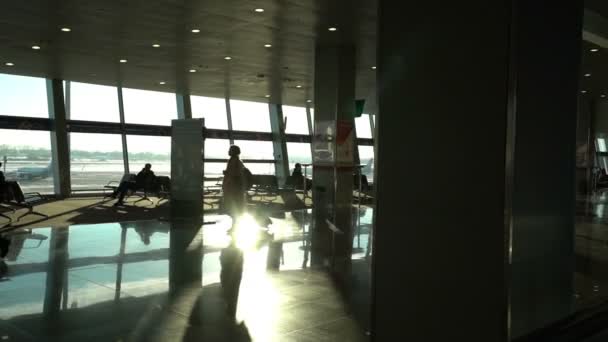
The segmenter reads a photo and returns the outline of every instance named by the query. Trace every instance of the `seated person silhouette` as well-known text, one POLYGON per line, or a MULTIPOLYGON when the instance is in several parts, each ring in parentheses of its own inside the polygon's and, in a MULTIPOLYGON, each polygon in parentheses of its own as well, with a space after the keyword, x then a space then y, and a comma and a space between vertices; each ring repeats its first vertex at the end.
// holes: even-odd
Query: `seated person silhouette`
POLYGON ((230 317, 234 318, 236 314, 239 293, 240 285, 242 277, 244 260, 243 253, 236 245, 235 237, 232 235, 230 245, 222 249, 220 256, 221 271, 220 276, 223 297, 226 303, 227 312, 230 317))
POLYGON ((113 198, 118 197, 118 201, 113 206, 119 206, 124 204, 123 200, 126 195, 128 191, 135 191, 139 189, 145 189, 149 187, 153 184, 156 177, 154 173, 151 169, 152 165, 147 163, 143 169, 137 174, 134 181, 122 181, 118 187, 112 195, 113 198))
MULTIPOLYGON (((19 184, 15 181, 6 181, 4 174, 1 170, 0 172, 0 201, 14 201, 18 203, 21 203, 25 200, 23 192, 19 184)), ((0 169, 3 165, 0 161, 0 169)))
POLYGON ((288 181, 288 185, 293 187, 296 189, 303 190, 304 185, 304 181, 306 181, 306 191, 309 191, 312 187, 312 181, 309 179, 305 179, 305 178, 302 172, 302 167, 300 163, 296 163, 294 167, 294 169, 288 181))

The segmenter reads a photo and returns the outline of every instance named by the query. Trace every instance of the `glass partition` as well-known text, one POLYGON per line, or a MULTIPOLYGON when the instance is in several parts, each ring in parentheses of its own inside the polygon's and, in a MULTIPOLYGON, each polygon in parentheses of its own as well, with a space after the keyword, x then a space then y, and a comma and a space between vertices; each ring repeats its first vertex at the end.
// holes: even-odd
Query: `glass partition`
POLYGON ((117 89, 116 87, 98 85, 74 82, 70 82, 70 119, 77 120, 111 122, 120 122, 117 89))
POLYGON ((374 179, 374 146, 366 146, 360 145, 358 148, 359 153, 360 163, 365 166, 363 167, 362 172, 368 179, 368 183, 372 183, 374 179))
MULTIPOLYGON (((304 164, 308 164, 312 163, 311 151, 311 147, 309 143, 287 143, 287 148, 289 160, 289 166, 291 172, 293 170, 296 163, 304 164)), ((313 168, 309 168, 310 171, 313 168)))
POLYGON ((45 118, 49 118, 46 86, 46 79, 40 78, 4 74, 0 74, 0 115, 30 117, 45 118))
POLYGON ((307 116, 305 107, 282 106, 283 115, 286 120, 285 133, 290 134, 296 134, 309 135, 308 124, 307 116))
POLYGON ((269 111, 269 105, 266 103, 253 102, 234 100, 230 100, 232 123, 234 130, 244 131, 267 132, 271 132, 270 116, 269 111))
POLYGON ((274 160, 274 156, 273 143, 270 141, 235 141, 235 145, 239 146, 241 150, 241 159, 253 159, 274 160))
POLYGON ((6 180, 19 182, 23 192, 53 193, 54 191, 52 159, 50 133, 45 131, 17 130, 0 129, 0 159, 3 163, 2 167, 6 180))
POLYGON ((207 159, 229 159, 228 152, 230 145, 229 140, 225 139, 205 139, 204 158, 207 159))
POLYGON ((222 98, 214 98, 198 96, 191 96, 192 118, 205 118, 205 127, 213 129, 221 129, 228 130, 228 125, 226 109, 226 101, 222 98))
POLYGON ((111 181, 120 181, 124 173, 124 166, 122 150, 122 142, 121 135, 117 134, 100 134, 78 133, 70 133, 70 162, 72 190, 103 190, 103 187, 111 181))
POLYGON ((370 123, 369 114, 362 114, 361 117, 356 117, 355 119, 356 131, 357 138, 366 138, 371 139, 372 137, 372 132, 370 123))
POLYGON ((176 95, 171 93, 123 88, 123 99, 126 123, 156 125, 170 126, 173 119, 177 119, 177 108, 176 95))
POLYGON ((146 163, 152 163, 152 169, 156 175, 170 176, 171 168, 171 162, 170 158, 171 150, 171 138, 164 136, 147 136, 127 135, 127 143, 130 174, 136 174, 143 168, 146 163))

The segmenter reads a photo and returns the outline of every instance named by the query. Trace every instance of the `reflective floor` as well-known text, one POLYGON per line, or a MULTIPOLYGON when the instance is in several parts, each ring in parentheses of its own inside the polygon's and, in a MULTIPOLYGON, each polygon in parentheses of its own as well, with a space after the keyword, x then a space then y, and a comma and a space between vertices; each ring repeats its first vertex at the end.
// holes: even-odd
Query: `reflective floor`
POLYGON ((31 234, 15 232, 7 236, 11 241, 0 284, 0 341, 322 341, 365 341, 369 327, 369 237, 372 209, 364 208, 359 214, 354 213, 353 253, 347 276, 340 281, 321 267, 312 267, 311 224, 311 211, 292 212, 278 217, 245 217, 232 230, 234 238, 227 234, 232 225, 230 218, 222 216, 205 216, 205 223, 148 221, 34 229, 31 234))

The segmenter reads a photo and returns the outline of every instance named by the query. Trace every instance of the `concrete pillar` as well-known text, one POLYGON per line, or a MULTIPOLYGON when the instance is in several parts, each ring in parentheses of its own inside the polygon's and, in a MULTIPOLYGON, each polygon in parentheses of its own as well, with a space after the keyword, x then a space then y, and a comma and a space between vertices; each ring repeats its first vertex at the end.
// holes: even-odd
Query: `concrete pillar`
POLYGON ((49 116, 52 121, 51 136, 51 142, 53 157, 52 167, 54 180, 55 194, 61 198, 65 198, 70 196, 71 189, 70 178, 70 171, 69 144, 67 126, 67 118, 64 99, 63 81, 58 79, 47 79, 47 96, 49 116))
POLYGON ((352 200, 353 178, 353 153, 355 146, 354 134, 355 68, 355 49, 351 46, 327 46, 317 46, 315 58, 315 133, 313 139, 313 198, 315 209, 315 223, 312 236, 311 264, 326 263, 331 254, 333 260, 338 262, 335 269, 343 269, 349 263, 352 245, 352 200), (334 223, 343 233, 332 239, 325 221, 327 219, 334 223))
POLYGON ((191 119, 192 117, 192 111, 190 95, 189 94, 177 93, 176 96, 178 119, 191 119))
POLYGON ((271 127, 273 138, 273 144, 275 164, 275 172, 280 184, 285 184, 286 180, 289 175, 289 163, 286 143, 284 122, 284 118, 281 104, 274 104, 270 103, 269 108, 271 127))
POLYGON ((393 340, 432 341, 458 340, 479 341, 507 341, 569 314, 572 302, 575 144, 577 91, 582 9, 580 2, 543 4, 516 0, 502 5, 480 1, 435 4, 419 2, 415 4, 381 0, 379 7, 378 93, 376 203, 373 256, 373 295, 372 334, 375 341, 393 340), (452 153, 443 153, 447 146, 452 153))

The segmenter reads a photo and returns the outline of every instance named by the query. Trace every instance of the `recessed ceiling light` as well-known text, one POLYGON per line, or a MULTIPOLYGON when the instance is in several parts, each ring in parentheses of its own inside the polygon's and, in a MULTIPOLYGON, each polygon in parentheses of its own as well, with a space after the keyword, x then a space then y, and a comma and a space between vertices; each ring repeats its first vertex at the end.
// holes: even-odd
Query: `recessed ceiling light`
POLYGON ((311 103, 313 101, 309 99, 305 101, 308 103, 311 103))
POLYGON ((191 73, 195 73, 196 71, 196 69, 190 69, 189 72, 191 73))
POLYGON ((337 28, 335 27, 329 27, 328 30, 332 32, 338 31, 337 30, 337 28))
POLYGON ((607 95, 603 94, 602 93, 601 98, 606 98, 606 96, 607 95))
POLYGON ((296 85, 296 89, 297 87, 298 89, 303 87, 301 86, 303 85, 296 85))
POLYGON ((372 70, 376 70, 378 68, 376 66, 372 66, 371 68, 372 70))
POLYGON ((160 85, 164 85, 167 83, 163 81, 160 81, 159 83, 160 85))
POLYGON ((262 8, 257 8, 253 10, 258 13, 263 13, 265 10, 262 8))
POLYGON ((120 63, 127 63, 127 59, 120 59, 120 63))
POLYGON ((192 29, 191 32, 194 33, 200 33, 200 29, 192 29))
POLYGON ((152 47, 157 48, 161 47, 160 46, 160 44, 153 44, 152 47))
POLYGON ((264 47, 269 48, 273 46, 270 44, 265 44, 264 47))
POLYGON ((63 27, 62 29, 61 27, 61 31, 66 32, 71 32, 71 28, 67 27, 63 27))
POLYGON ((33 45, 32 48, 32 49, 36 50, 40 50, 41 48, 41 47, 37 45, 33 45))
POLYGON ((590 52, 597 52, 600 50, 597 48, 594 48, 590 49, 590 52))
POLYGON ((6 62, 5 65, 8 66, 14 66, 14 63, 10 62, 6 62))
POLYGON ((582 94, 586 94, 588 92, 586 90, 582 90, 581 92, 582 94))
POLYGON ((233 58, 229 56, 225 56, 224 59, 226 60, 230 60, 233 58))
POLYGON ((267 98, 270 98, 272 96, 268 94, 264 96, 267 98))
POLYGON ((587 77, 591 77, 592 74, 591 73, 587 73, 583 76, 587 77))

